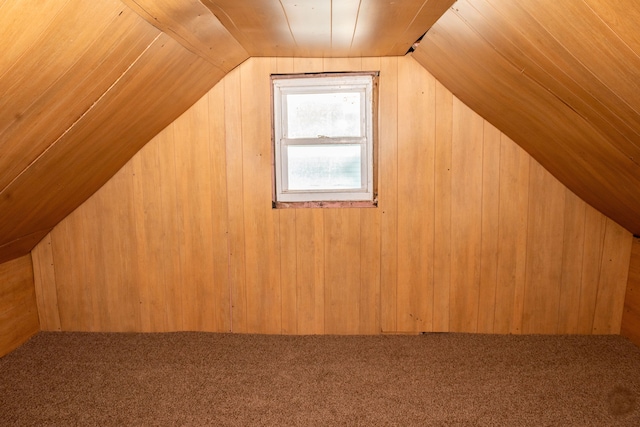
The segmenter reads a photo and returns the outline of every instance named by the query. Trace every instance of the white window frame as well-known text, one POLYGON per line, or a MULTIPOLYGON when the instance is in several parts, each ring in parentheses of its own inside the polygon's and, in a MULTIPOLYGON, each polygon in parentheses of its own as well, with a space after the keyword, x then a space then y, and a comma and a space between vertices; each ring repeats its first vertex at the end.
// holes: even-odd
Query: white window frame
POLYGON ((374 103, 375 89, 377 85, 377 72, 365 73, 334 73, 294 75, 272 75, 274 167, 274 207, 297 207, 302 205, 313 207, 348 206, 377 206, 374 132, 375 112, 374 103), (334 145, 338 144, 361 145, 361 185, 360 189, 338 190, 293 190, 288 188, 287 153, 287 146, 304 145, 325 145, 334 145), (286 98, 288 94, 311 93, 357 92, 361 94, 361 137, 329 137, 320 135, 316 138, 289 138, 287 134, 287 103, 286 98))

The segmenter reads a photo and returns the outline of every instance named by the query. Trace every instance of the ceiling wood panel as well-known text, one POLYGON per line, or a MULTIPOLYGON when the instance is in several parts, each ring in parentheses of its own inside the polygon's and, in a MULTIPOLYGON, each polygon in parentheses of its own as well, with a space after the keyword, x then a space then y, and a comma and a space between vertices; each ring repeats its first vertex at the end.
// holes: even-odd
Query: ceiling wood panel
POLYGON ((226 72, 234 68, 248 57, 247 53, 237 40, 233 37, 213 14, 198 0, 121 0, 128 6, 153 25, 172 37, 186 48, 226 72), (220 46, 224 46, 225 54, 221 55, 220 46))
POLYGON ((28 254, 51 230, 50 228, 45 230, 40 230, 4 244, 0 245, 0 264, 16 258, 16 254, 28 254))
MULTIPOLYGON (((17 65, 13 70, 20 76, 14 85, 8 89, 0 100, 0 110, 8 112, 0 117, 0 146, 4 154, 0 157, 0 189, 4 188, 39 156, 95 103, 99 98, 128 68, 160 32, 148 25, 136 14, 120 5, 120 15, 115 9, 106 25, 100 25, 100 31, 88 37, 77 35, 85 44, 74 56, 64 55, 48 44, 36 47, 24 57, 30 63, 17 65), (51 73, 51 67, 45 66, 47 72, 41 72, 42 58, 40 52, 45 52, 45 57, 57 56, 60 72, 51 73)), ((4 85, 6 80, 0 77, 0 84, 4 85)))
POLYGON ((0 186, 0 262, 27 254, 48 231, 92 194, 150 139, 189 107, 228 72, 249 56, 242 47, 201 3, 165 1, 154 6, 167 8, 154 15, 152 25, 139 7, 135 11, 118 0, 99 0, 90 4, 80 0, 70 0, 40 7, 32 2, 5 2, 0 4, 2 31, 0 47, 8 53, 0 58, 3 66, 0 70, 0 186))
POLYGON ((0 77, 9 70, 11 66, 33 46, 65 7, 69 1, 43 2, 39 0, 25 0, 20 2, 14 1, 5 1, 0 4, 0 40, 11 41, 11 43, 3 43, 2 55, 0 55, 0 77))
MULTIPOLYGON (((521 145, 559 179, 583 199, 634 233, 640 232, 640 169, 638 165, 638 117, 630 102, 620 105, 629 91, 607 71, 603 70, 602 45, 609 41, 622 52, 623 48, 618 37, 606 28, 596 26, 594 18, 582 16, 593 12, 588 8, 561 7, 571 2, 532 1, 512 2, 497 0, 460 0, 429 31, 414 54, 415 58, 466 103, 521 145), (566 25, 564 32, 559 23, 582 19, 590 22, 602 33, 588 34, 582 25, 566 25), (580 37, 589 39, 582 48, 577 45, 580 37), (601 36, 604 40, 591 41, 601 36)), ((605 58, 617 57, 617 66, 632 67, 623 73, 640 75, 640 68, 635 59, 622 60, 618 55, 634 55, 630 49, 623 53, 610 53, 605 58)))
POLYGON ((578 113, 607 135, 618 134, 616 138, 611 138, 612 143, 631 158, 640 159, 640 146, 637 142, 640 138, 640 122, 636 122, 640 116, 624 102, 608 102, 604 104, 600 99, 609 99, 616 96, 601 82, 593 79, 590 71, 553 37, 530 16, 520 15, 521 19, 526 20, 526 25, 514 25, 514 21, 501 13, 492 6, 482 0, 478 1, 470 0, 456 3, 456 11, 469 26, 478 30, 482 36, 496 51, 528 77, 561 99, 578 113))
POLYGON ((351 56, 397 56, 406 54, 408 50, 437 20, 456 0, 396 0, 394 1, 362 1, 361 3, 357 26, 350 52, 351 56))
POLYGON ((279 0, 202 0, 203 4, 209 9, 251 56, 294 56, 296 49, 296 43, 282 6, 279 0))
POLYGON ((7 242, 29 233, 33 229, 44 229, 53 226, 73 210, 101 186, 132 156, 150 139, 201 96, 224 74, 207 62, 187 51, 171 38, 161 33, 145 52, 103 97, 29 168, 0 193, 0 234, 7 242))
POLYGON ((404 55, 416 40, 450 7, 454 0, 327 0, 306 1, 286 0, 203 0, 203 2, 252 56, 337 57, 394 56, 404 55))

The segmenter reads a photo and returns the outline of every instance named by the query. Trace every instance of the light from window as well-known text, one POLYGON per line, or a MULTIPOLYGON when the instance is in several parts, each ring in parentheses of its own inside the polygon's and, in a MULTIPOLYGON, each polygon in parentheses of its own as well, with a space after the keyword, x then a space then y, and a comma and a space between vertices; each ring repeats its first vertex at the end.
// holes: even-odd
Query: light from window
POLYGON ((298 203, 321 202, 367 202, 371 205, 376 205, 374 166, 373 104, 376 73, 360 73, 356 74, 292 75, 272 75, 273 86, 275 203, 276 207, 289 206, 298 203))

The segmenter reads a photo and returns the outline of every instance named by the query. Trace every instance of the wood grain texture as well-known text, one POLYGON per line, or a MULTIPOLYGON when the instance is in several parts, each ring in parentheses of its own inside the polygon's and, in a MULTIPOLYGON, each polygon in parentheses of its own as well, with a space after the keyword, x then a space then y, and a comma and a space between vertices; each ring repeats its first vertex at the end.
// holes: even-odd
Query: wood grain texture
POLYGON ((338 59, 306 58, 253 58, 231 72, 203 98, 144 147, 113 179, 53 230, 33 252, 39 301, 47 318, 58 315, 61 330, 210 330, 246 333, 331 334, 417 333, 430 331, 512 333, 617 333, 621 314, 632 235, 574 195, 519 146, 472 111, 410 57, 338 59), (380 68, 379 128, 379 208, 271 209, 270 72, 310 72, 374 70, 380 68), (57 305, 50 296, 55 288, 57 305))
POLYGON ((624 302, 624 307, 621 324, 621 334, 633 341, 636 345, 640 346, 640 238, 634 237, 632 241, 628 273, 628 277, 624 302))
POLYGON ((638 6, 629 2, 600 2, 593 0, 563 2, 530 0, 515 2, 504 0, 460 0, 430 29, 413 56, 464 102, 521 146, 574 193, 587 203, 636 234, 640 234, 640 204, 636 189, 640 186, 640 104, 636 76, 640 73, 639 46, 635 20, 640 14, 638 6))
POLYGON ((126 5, 151 24, 172 37, 188 50, 198 55, 226 73, 243 61, 248 58, 248 54, 240 44, 211 12, 207 7, 197 0, 186 1, 182 0, 122 0, 126 5), (225 55, 221 55, 220 46, 225 46, 225 55))
MULTIPOLYGON (((27 2, 4 4, 1 24, 3 57, 0 79, 3 94, 0 100, 0 144, 3 154, 0 159, 0 261, 27 254, 40 239, 30 239, 38 232, 42 236, 98 189, 148 141, 189 107, 229 71, 246 58, 246 52, 226 32, 201 34, 202 23, 191 14, 182 17, 183 27, 171 26, 206 38, 209 58, 203 59, 181 39, 182 44, 161 32, 119 0, 100 0, 89 4, 76 0, 69 0, 45 7, 27 2)), ((200 2, 210 20, 216 20, 200 2)))
POLYGON ((252 57, 276 56, 313 57, 371 57, 404 55, 414 42, 427 31, 454 1, 450 0, 406 0, 402 2, 392 2, 349 0, 323 0, 311 2, 303 2, 291 0, 202 0, 204 4, 252 57))
POLYGON ((15 349, 39 331, 39 323, 31 255, 27 255, 0 265, 0 358, 15 349))

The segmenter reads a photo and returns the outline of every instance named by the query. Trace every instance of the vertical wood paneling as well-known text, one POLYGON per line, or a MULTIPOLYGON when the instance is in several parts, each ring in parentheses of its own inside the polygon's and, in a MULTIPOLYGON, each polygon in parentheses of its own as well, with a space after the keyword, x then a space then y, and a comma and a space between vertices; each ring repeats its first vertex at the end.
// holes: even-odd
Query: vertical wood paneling
POLYGON ((216 331, 231 332, 231 312, 228 259, 228 206, 226 158, 226 135, 224 110, 225 100, 224 83, 216 86, 208 93, 209 154, 211 185, 211 225, 213 244, 212 248, 213 268, 213 300, 216 304, 211 319, 216 331))
POLYGON ((398 58, 381 58, 380 71, 379 102, 378 146, 379 160, 378 169, 379 187, 378 208, 381 212, 381 220, 380 227, 381 235, 380 288, 381 330, 385 332, 397 331, 397 291, 398 247, 398 171, 397 167, 398 155, 398 104, 399 100, 398 87, 398 58))
POLYGON ((166 277, 167 273, 157 261, 166 258, 165 245, 166 237, 156 231, 163 229, 161 210, 166 208, 163 204, 160 192, 155 191, 156 183, 161 181, 161 170, 159 162, 159 144, 147 144, 142 150, 139 156, 135 156, 132 160, 133 171, 134 197, 137 201, 134 207, 134 220, 137 225, 136 229, 137 257, 138 268, 147 267, 144 274, 140 274, 137 279, 139 289, 141 330, 148 332, 164 331, 168 329, 166 311, 164 307, 166 299, 166 277))
POLYGON ((628 233, 625 229, 610 219, 606 218, 605 229, 598 288, 593 324, 592 334, 620 334, 625 293, 617 284, 626 282, 628 278, 628 268, 631 252, 632 240, 624 238, 628 233))
MULTIPOLYGON (((360 294, 359 298, 360 308, 358 333, 369 334, 376 334, 381 332, 380 315, 380 287, 381 233, 381 220, 380 209, 362 209, 360 217, 360 235, 361 253, 360 294)), ((380 70, 380 58, 362 58, 362 71, 375 71, 380 70)))
MULTIPOLYGON (((324 270, 325 260, 324 213, 322 209, 296 209, 295 213, 296 223, 296 266, 297 282, 296 286, 297 304, 297 329, 299 334, 322 334, 325 330, 325 274, 324 270)), ((293 72, 299 73, 314 72, 324 69, 322 58, 294 58, 293 63, 293 72)), ((287 213, 281 212, 286 217, 287 213)))
POLYGON ((635 344, 640 346, 640 237, 634 237, 632 241, 630 260, 628 271, 628 275, 624 305, 623 315, 621 325, 621 334, 632 340, 635 344))
POLYGON ((249 62, 241 71, 241 94, 243 174, 243 198, 245 241, 245 271, 247 295, 247 331, 253 333, 281 333, 281 305, 279 235, 279 211, 271 208, 271 132, 270 107, 270 74, 276 71, 274 58, 261 58, 249 62))
POLYGON ((580 299, 584 250, 579 249, 584 247, 586 211, 587 205, 573 193, 567 190, 565 198, 564 244, 563 246, 562 279, 560 293, 559 310, 558 333, 572 334, 578 332, 580 299))
POLYGON ((224 112, 226 155, 228 207, 228 219, 229 225, 228 240, 229 283, 231 295, 231 327, 233 332, 247 332, 247 295, 245 271, 246 266, 245 257, 245 249, 243 177, 243 163, 242 148, 243 144, 240 71, 242 67, 239 67, 227 74, 223 81, 225 93, 224 98, 224 112))
POLYGON ((494 319, 494 333, 521 333, 525 277, 526 251, 527 218, 529 195, 529 172, 531 160, 529 155, 506 136, 502 135, 501 140, 500 171, 500 195, 499 230, 500 248, 497 261, 497 277, 496 300, 494 319))
POLYGON ((501 139, 500 132, 493 126, 484 121, 482 164, 482 192, 480 281, 478 293, 478 309, 477 332, 484 333, 492 333, 494 328, 497 278, 497 263, 499 247, 500 169, 500 159, 501 139))
POLYGON ((606 218, 603 216, 592 207, 587 207, 585 222, 585 240, 582 270, 582 277, 580 297, 580 303, 578 313, 579 318, 578 323, 578 333, 585 334, 591 333, 593 327, 593 323, 599 279, 600 278, 602 254, 605 231, 606 218))
MULTIPOLYGON (((298 301, 297 278, 297 252, 296 247, 297 223, 296 219, 297 213, 297 209, 286 209, 279 211, 280 257, 280 277, 282 301, 281 318, 282 323, 281 327, 284 334, 296 334, 298 330, 298 301)), ((294 58, 276 58, 277 74, 286 74, 294 72, 294 58)), ((273 150, 269 154, 271 159, 273 155, 273 150)), ((272 171, 270 175, 274 175, 272 171)))
POLYGON ((398 96, 401 101, 398 105, 398 217, 397 327, 398 331, 407 332, 431 331, 433 318, 433 267, 434 221, 432 212, 434 204, 434 185, 433 181, 435 149, 435 80, 412 60, 405 58, 398 60, 398 96))
POLYGON ((194 106, 152 140, 113 179, 53 230, 32 254, 37 273, 36 288, 44 325, 65 330, 110 331, 151 331, 194 330, 299 334, 336 334, 411 333, 433 331, 507 333, 616 333, 620 326, 631 235, 572 194, 518 146, 458 100, 410 57, 337 59, 305 58, 253 58, 233 71, 194 106), (277 72, 355 71, 380 69, 379 127, 379 208, 357 209, 271 209, 272 162, 269 73, 277 72))
POLYGON ((218 284, 212 280, 215 274, 214 265, 213 248, 221 242, 213 238, 212 221, 212 196, 209 145, 209 122, 208 97, 203 97, 178 119, 174 122, 176 166, 176 176, 181 177, 178 181, 176 214, 178 222, 178 241, 182 273, 181 277, 183 326, 186 330, 216 331, 219 327, 215 323, 215 312, 225 307, 218 307, 213 288, 218 284))
POLYGON ((38 309, 37 307, 31 255, 24 256, 0 265, 0 358, 26 341, 39 331, 38 309))
POLYGON ((451 256, 451 198, 453 111, 453 96, 443 85, 436 81, 436 132, 434 170, 434 256, 434 275, 433 330, 439 332, 449 332, 450 310, 451 256))
POLYGON ((33 250, 32 260, 33 264, 34 284, 37 290, 36 291, 39 320, 41 330, 52 331, 57 331, 61 330, 56 286, 55 271, 51 241, 51 235, 47 234, 33 250))
MULTIPOLYGON (((324 209, 325 251, 325 264, 324 268, 325 288, 325 332, 337 334, 355 334, 359 332, 360 323, 361 269, 362 258, 361 249, 361 210, 350 208, 324 209)), ((324 71, 362 71, 362 63, 360 58, 324 58, 323 63, 324 71)))
POLYGON ((557 332, 562 267, 564 212, 564 206, 565 188, 553 177, 536 162, 531 162, 530 174, 529 204, 527 236, 526 280, 525 284, 522 332, 527 333, 553 333, 557 332))
POLYGON ((159 309, 164 311, 167 324, 167 331, 184 330, 182 302, 183 296, 181 287, 177 285, 183 277, 182 273, 183 267, 181 263, 180 248, 178 244, 179 236, 179 231, 176 212, 176 208, 178 204, 178 176, 176 175, 174 125, 172 124, 157 136, 151 144, 158 146, 158 163, 161 174, 161 185, 155 186, 162 204, 161 209, 159 213, 162 233, 155 232, 163 238, 163 258, 156 260, 156 265, 164 274, 163 281, 154 286, 164 286, 166 299, 159 309))
POLYGON ((483 181, 482 168, 484 120, 455 98, 453 106, 452 164, 451 205, 451 251, 452 257, 450 295, 450 329, 454 331, 477 332, 482 242, 482 187, 483 181))

